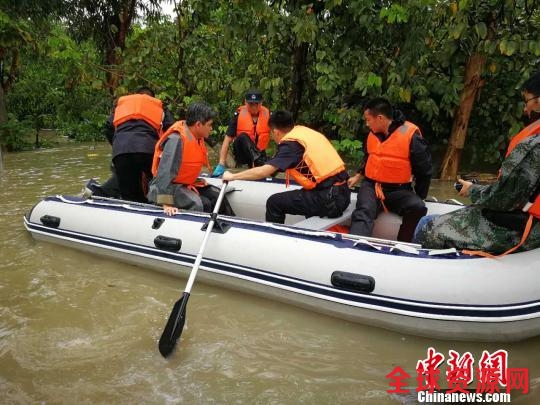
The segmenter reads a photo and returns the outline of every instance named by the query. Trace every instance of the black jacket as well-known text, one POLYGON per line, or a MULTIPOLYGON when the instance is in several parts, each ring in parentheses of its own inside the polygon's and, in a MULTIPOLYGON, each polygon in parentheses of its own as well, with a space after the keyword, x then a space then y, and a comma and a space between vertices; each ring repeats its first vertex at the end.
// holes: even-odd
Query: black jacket
MULTIPOLYGON (((158 132, 144 120, 129 120, 120 125, 115 129, 113 124, 114 116, 114 111, 106 121, 104 128, 104 133, 107 139, 113 148, 112 158, 120 154, 133 153, 140 153, 153 154, 156 143, 159 137, 158 132)), ((167 130, 174 122, 174 118, 168 109, 164 107, 164 114, 162 124, 163 131, 167 130)))
MULTIPOLYGON (((425 199, 429 190, 431 178, 433 174, 433 170, 430 150, 427 141, 422 137, 420 133, 416 132, 411 139, 410 148, 410 160, 412 169, 412 173, 414 177, 414 188, 415 192, 420 198, 425 199)), ((405 122, 405 117, 402 112, 398 110, 394 110, 393 120, 389 128, 389 134, 391 134, 400 126, 405 122)), ((363 143, 364 155, 361 161, 357 172, 365 176, 365 168, 369 155, 367 151, 367 141, 363 143)), ((375 134, 382 142, 387 139, 387 135, 380 133, 375 134)))

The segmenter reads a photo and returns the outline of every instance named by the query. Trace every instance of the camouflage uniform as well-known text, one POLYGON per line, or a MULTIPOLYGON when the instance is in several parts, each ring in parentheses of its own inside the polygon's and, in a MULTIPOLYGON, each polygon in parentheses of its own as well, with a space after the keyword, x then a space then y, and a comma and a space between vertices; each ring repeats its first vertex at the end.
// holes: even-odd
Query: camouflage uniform
MULTIPOLYGON (((495 254, 500 254, 515 246, 520 242, 523 231, 523 226, 518 230, 512 230, 506 227, 495 224, 499 218, 510 215, 516 215, 517 222, 522 223, 527 219, 528 215, 519 212, 535 191, 540 183, 540 133, 522 140, 502 163, 500 176, 497 182, 489 185, 483 185, 473 184, 470 189, 471 205, 453 212, 431 218, 417 231, 417 241, 427 248, 450 248, 480 250, 495 254)), ((519 250, 531 250, 540 247, 540 223, 539 219, 534 219, 529 237, 519 250)))

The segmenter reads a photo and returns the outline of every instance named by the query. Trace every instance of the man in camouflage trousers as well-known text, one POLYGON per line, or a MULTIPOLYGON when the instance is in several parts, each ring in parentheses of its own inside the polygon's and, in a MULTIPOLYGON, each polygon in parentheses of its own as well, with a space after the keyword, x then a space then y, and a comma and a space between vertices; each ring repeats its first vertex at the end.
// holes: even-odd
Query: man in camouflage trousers
POLYGON ((532 224, 529 235, 518 250, 532 250, 540 247, 540 222, 538 216, 540 181, 540 71, 523 84, 523 94, 525 102, 524 111, 532 123, 512 139, 505 159, 502 164, 498 179, 495 183, 488 185, 481 185, 462 180, 459 180, 463 187, 459 194, 463 196, 469 195, 473 205, 443 215, 426 217, 421 220, 415 233, 415 241, 427 248, 446 248, 453 247, 460 249, 477 250, 494 254, 502 254, 519 244, 525 229, 527 221, 531 218, 532 224), (523 211, 530 207, 528 211, 523 211))

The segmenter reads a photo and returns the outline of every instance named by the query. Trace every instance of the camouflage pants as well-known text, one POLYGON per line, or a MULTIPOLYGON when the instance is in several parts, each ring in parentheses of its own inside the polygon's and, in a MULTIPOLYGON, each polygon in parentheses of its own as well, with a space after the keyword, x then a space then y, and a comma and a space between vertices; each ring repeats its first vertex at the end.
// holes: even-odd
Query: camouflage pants
MULTIPOLYGON (((421 223, 416 233, 416 241, 426 248, 433 248, 440 249, 453 247, 460 249, 480 250, 495 254, 500 254, 517 245, 521 241, 522 232, 512 230, 495 224, 482 215, 482 206, 469 206, 453 212, 438 216, 434 216, 426 221, 421 223)), ((540 222, 535 218, 529 237, 519 250, 532 250, 540 247, 540 222)))

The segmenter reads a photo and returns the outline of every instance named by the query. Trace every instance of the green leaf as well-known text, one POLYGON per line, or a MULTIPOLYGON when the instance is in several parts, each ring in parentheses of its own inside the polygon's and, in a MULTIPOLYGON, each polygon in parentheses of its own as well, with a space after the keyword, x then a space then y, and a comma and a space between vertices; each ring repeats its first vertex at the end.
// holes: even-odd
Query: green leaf
POLYGON ((477 34, 481 39, 485 39, 487 35, 487 27, 485 23, 484 22, 480 22, 475 25, 475 29, 477 34))
POLYGON ((92 83, 92 88, 96 90, 101 90, 103 86, 103 82, 100 80, 94 80, 92 83))
POLYGON ((410 89, 402 88, 400 88, 399 91, 400 97, 402 101, 406 102, 410 102, 411 100, 411 93, 410 89))
POLYGON ((513 55, 518 48, 518 44, 514 41, 510 41, 502 40, 500 46, 501 53, 505 55, 509 56, 513 55))
POLYGON ((500 53, 504 55, 506 54, 507 42, 507 41, 508 40, 504 39, 500 41, 499 46, 500 53))
POLYGON ((367 86, 376 87, 381 87, 382 83, 382 78, 372 72, 371 71, 368 75, 367 80, 366 82, 367 86))

